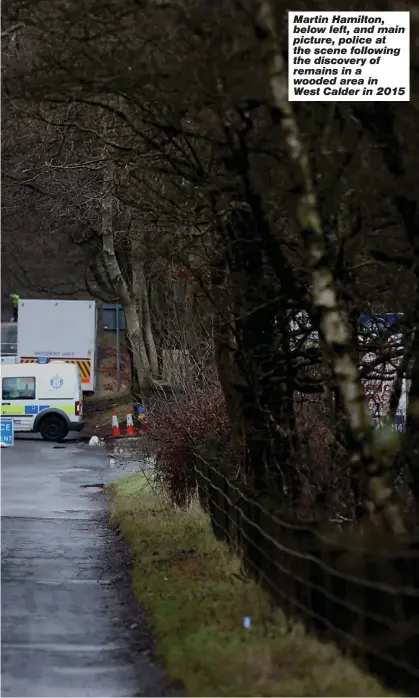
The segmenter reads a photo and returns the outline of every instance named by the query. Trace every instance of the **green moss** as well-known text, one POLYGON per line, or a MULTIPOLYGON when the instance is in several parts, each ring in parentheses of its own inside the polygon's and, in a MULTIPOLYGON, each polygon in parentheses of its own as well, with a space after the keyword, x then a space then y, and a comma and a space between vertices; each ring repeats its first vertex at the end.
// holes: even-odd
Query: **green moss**
POLYGON ((146 476, 142 474, 118 480, 106 488, 112 500, 112 521, 117 525, 134 552, 133 588, 137 598, 147 610, 158 641, 158 649, 172 678, 185 686, 188 696, 384 696, 390 695, 374 678, 364 673, 332 644, 325 644, 306 634, 300 626, 290 624, 281 612, 272 608, 268 598, 255 582, 241 575, 239 559, 214 537, 207 517, 196 503, 186 513, 171 507, 162 496, 155 494, 146 476), (244 616, 251 616, 252 624, 248 630, 241 627, 244 616))

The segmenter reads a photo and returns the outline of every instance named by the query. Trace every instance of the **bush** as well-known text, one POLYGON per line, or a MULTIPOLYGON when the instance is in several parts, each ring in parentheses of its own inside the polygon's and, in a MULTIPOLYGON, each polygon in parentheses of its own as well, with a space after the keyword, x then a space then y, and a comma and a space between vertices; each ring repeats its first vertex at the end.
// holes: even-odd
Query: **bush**
POLYGON ((215 386, 201 390, 196 389, 193 395, 179 400, 161 402, 150 419, 146 440, 157 447, 156 472, 157 478, 174 504, 183 507, 187 505, 196 490, 196 480, 194 466, 194 457, 197 446, 210 437, 222 439, 228 432, 228 419, 224 397, 220 387, 215 386))
MULTIPOLYGON (((220 386, 213 383, 202 389, 193 388, 192 395, 183 398, 158 400, 150 407, 147 421, 148 431, 144 436, 146 450, 157 452, 156 471, 158 480, 174 504, 182 507, 187 505, 196 490, 194 461, 204 449, 207 460, 208 453, 205 447, 209 445, 209 450, 217 454, 217 467, 221 467, 220 454, 228 455, 228 459, 235 458, 229 447, 229 425, 224 397, 220 386)), ((297 431, 299 436, 298 473, 301 483, 301 495, 294 504, 305 513, 338 512, 348 516, 351 500, 347 471, 336 458, 337 448, 334 434, 331 427, 328 407, 322 399, 315 400, 296 394, 297 431)), ((241 466, 235 463, 235 471, 241 466)))
POLYGON ((350 486, 349 473, 347 465, 348 457, 344 444, 339 443, 329 404, 323 395, 310 396, 295 393, 296 424, 300 447, 299 458, 299 475, 301 479, 302 491, 302 496, 299 504, 302 510, 308 509, 315 515, 328 514, 338 514, 351 518, 353 514, 353 500, 350 486))

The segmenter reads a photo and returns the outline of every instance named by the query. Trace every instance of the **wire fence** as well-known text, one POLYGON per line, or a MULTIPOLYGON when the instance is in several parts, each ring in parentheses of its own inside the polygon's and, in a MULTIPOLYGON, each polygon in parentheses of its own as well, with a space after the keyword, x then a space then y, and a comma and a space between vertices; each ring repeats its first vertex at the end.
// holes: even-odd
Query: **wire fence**
POLYGON ((195 462, 200 502, 210 515, 214 533, 242 556, 246 569, 269 590, 274 598, 288 614, 300 617, 311 627, 322 632, 366 662, 382 679, 415 695, 419 684, 419 538, 394 539, 384 535, 370 538, 353 532, 344 535, 339 529, 326 531, 319 522, 299 523, 282 519, 273 511, 274 505, 266 499, 258 499, 238 482, 215 466, 200 458, 195 462))

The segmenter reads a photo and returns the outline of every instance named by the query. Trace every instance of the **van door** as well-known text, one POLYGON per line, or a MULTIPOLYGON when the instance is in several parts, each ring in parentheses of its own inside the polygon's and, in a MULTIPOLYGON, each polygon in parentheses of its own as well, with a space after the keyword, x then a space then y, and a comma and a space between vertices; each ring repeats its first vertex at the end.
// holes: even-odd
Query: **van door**
POLYGON ((36 379, 32 376, 26 377, 2 377, 2 403, 1 412, 2 416, 13 417, 14 425, 16 431, 32 431, 34 421, 38 411, 38 403, 36 399, 36 379))

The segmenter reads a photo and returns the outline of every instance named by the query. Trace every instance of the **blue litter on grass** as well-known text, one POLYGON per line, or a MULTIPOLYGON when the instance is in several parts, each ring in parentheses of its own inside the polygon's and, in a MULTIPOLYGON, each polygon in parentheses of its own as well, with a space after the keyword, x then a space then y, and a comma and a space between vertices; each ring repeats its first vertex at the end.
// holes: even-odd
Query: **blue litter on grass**
POLYGON ((244 628, 249 628, 251 625, 251 618, 249 617, 244 617, 242 623, 244 628))

